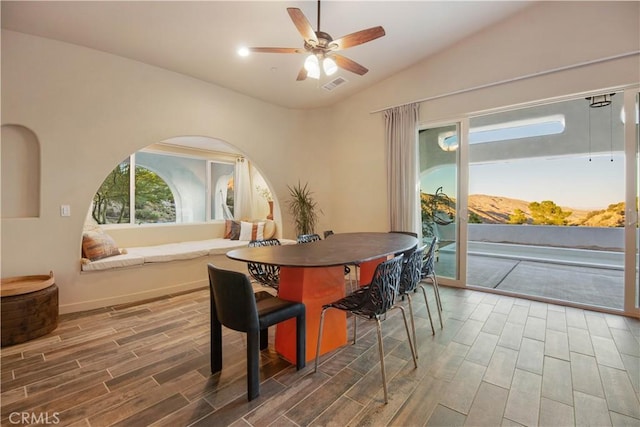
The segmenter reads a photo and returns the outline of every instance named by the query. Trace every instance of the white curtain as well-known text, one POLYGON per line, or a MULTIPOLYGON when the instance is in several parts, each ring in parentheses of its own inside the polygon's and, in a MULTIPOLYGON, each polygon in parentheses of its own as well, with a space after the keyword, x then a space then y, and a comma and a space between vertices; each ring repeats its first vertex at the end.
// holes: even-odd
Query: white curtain
POLYGON ((419 104, 415 103, 398 107, 394 107, 384 111, 387 154, 387 183, 389 224, 390 230, 415 232, 420 234, 420 222, 418 192, 418 171, 417 126, 419 110, 419 104))
POLYGON ((253 202, 254 188, 250 171, 250 165, 248 160, 244 158, 239 158, 236 163, 236 171, 237 181, 234 186, 234 218, 237 220, 249 220, 254 218, 253 208, 254 204, 253 202))
POLYGON ((253 165, 250 161, 249 163, 249 170, 252 187, 253 196, 252 201, 252 211, 254 219, 261 218, 265 218, 268 213, 268 205, 266 200, 260 192, 259 189, 262 188, 268 188, 262 177, 257 169, 253 165))

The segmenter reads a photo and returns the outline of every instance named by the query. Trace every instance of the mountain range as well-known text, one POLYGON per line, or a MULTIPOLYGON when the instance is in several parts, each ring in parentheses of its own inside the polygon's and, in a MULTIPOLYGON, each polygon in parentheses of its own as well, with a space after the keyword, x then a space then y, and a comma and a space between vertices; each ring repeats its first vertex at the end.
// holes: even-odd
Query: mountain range
MULTIPOLYGON (((527 218, 531 218, 529 204, 532 202, 500 196, 478 194, 469 195, 468 202, 468 207, 470 215, 475 214, 477 218, 483 223, 492 224, 501 224, 509 222, 509 217, 518 209, 524 212, 527 218)), ((569 225, 613 227, 620 226, 624 223, 624 202, 610 205, 605 209, 592 211, 561 206, 562 210, 572 214, 567 218, 569 225)))

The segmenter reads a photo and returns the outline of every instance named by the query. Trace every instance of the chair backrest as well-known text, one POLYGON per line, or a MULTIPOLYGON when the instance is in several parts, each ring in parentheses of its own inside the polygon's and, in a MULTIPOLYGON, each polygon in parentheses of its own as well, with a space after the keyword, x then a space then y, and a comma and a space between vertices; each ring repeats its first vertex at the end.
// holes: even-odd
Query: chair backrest
POLYGON ((400 276, 402 267, 403 255, 400 255, 380 263, 376 268, 369 289, 368 311, 372 314, 380 315, 385 313, 394 305, 398 292, 400 276))
POLYGON ((248 247, 255 247, 272 246, 276 246, 281 245, 281 243, 278 239, 274 238, 270 238, 272 239, 255 240, 251 240, 248 245, 248 247))
POLYGON ((233 271, 225 270, 218 268, 211 264, 208 264, 209 280, 210 284, 211 296, 214 302, 211 316, 216 316, 219 322, 223 325, 234 330, 244 332, 259 330, 259 325, 257 307, 252 286, 245 274, 233 271))
POLYGON ((309 243, 321 240, 320 236, 317 234, 303 234, 297 236, 297 243, 309 243))
POLYGON ((421 278, 424 278, 430 275, 435 274, 435 268, 434 264, 435 260, 435 250, 437 245, 437 241, 438 241, 437 237, 433 237, 433 238, 427 250, 424 254, 422 262, 421 271, 421 278))
MULTIPOLYGON (((279 287, 279 279, 280 267, 276 265, 263 264, 261 263, 248 262, 247 265, 248 270, 251 277, 263 285, 271 287, 277 290, 279 287)), ((275 238, 270 239, 258 240, 253 240, 249 242, 248 247, 280 246, 281 242, 275 238)))
POLYGON ((415 248, 405 260, 404 260, 400 277, 399 290, 400 295, 415 290, 421 278, 421 273, 426 246, 426 245, 415 248))

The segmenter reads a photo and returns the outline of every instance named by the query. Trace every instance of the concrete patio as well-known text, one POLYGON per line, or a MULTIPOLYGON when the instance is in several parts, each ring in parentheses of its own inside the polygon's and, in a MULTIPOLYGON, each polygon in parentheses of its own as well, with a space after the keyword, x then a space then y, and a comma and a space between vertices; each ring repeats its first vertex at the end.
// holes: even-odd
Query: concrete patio
MULTIPOLYGON (((469 242, 467 264, 467 284, 517 293, 526 296, 535 296, 611 309, 623 309, 623 285, 624 281, 623 256, 621 252, 595 250, 558 248, 524 245, 477 242, 469 242)), ((436 270, 439 276, 453 277, 455 258, 453 244, 440 249, 436 270)))

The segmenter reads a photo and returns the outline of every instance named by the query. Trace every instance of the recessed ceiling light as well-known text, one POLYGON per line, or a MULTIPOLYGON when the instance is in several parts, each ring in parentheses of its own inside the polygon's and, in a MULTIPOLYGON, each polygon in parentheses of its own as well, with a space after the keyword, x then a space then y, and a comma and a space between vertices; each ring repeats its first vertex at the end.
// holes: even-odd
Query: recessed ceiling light
POLYGON ((239 56, 245 57, 249 56, 249 49, 246 47, 240 47, 237 52, 239 56))

